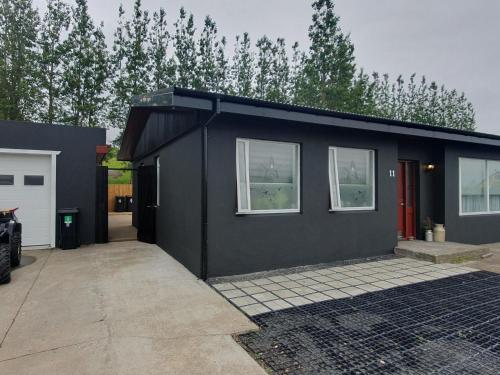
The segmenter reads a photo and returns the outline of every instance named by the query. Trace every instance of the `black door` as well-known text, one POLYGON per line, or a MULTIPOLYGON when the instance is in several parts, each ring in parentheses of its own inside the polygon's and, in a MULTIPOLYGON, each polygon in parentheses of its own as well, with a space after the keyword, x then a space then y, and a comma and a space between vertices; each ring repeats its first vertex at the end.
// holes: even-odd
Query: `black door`
POLYGON ((138 234, 138 240, 147 243, 155 243, 156 213, 156 168, 153 166, 142 166, 138 168, 137 176, 138 176, 137 194, 138 234))
POLYGON ((96 173, 96 205, 95 232, 95 239, 96 243, 104 243, 108 242, 108 168, 105 166, 97 166, 96 173))

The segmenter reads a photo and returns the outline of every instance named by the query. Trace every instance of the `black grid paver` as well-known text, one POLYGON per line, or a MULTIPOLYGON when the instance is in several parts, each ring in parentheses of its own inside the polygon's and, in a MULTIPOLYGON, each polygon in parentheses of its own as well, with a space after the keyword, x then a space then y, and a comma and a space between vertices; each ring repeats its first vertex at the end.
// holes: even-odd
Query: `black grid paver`
POLYGON ((331 300, 258 315, 251 318, 262 330, 238 336, 240 343, 274 373, 279 374, 437 374, 500 374, 500 274, 485 272, 474 272, 437 280, 408 285, 338 300, 331 300))

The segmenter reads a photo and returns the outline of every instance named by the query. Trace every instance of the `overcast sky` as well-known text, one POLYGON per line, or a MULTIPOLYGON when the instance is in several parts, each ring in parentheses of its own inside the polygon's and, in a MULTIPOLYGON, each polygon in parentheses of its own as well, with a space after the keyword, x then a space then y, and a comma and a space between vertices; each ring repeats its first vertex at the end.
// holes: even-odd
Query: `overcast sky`
MULTIPOLYGON (((341 19, 343 31, 349 32, 356 49, 357 64, 368 72, 389 73, 394 79, 400 72, 406 76, 414 72, 425 75, 430 79, 464 92, 474 105, 477 113, 478 131, 500 134, 500 125, 498 120, 500 116, 500 75, 498 67, 500 59, 500 23, 498 19, 500 12, 500 1, 493 0, 336 0, 336 10, 341 19)), ((296 40, 304 47, 308 45, 307 30, 311 20, 311 1, 297 0, 143 0, 143 7, 152 12, 160 7, 167 8, 170 24, 175 20, 181 5, 194 14, 196 25, 201 29, 204 16, 208 14, 217 22, 220 33, 227 37, 231 46, 235 35, 248 31, 253 41, 265 34, 273 38, 284 37, 290 45, 296 40)), ((127 11, 131 10, 134 0, 88 0, 90 12, 96 21, 103 21, 109 46, 116 23, 118 5, 122 3, 127 11)), ((34 0, 35 5, 43 8, 44 0, 34 0)))

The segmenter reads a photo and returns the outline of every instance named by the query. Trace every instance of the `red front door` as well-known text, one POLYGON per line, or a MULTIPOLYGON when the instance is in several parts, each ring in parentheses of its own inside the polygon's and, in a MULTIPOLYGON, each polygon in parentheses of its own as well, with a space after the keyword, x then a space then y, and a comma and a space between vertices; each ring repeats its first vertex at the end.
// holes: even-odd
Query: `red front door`
POLYGON ((398 168, 397 178, 398 182, 398 239, 415 239, 416 233, 416 217, 415 200, 416 163, 409 161, 398 161, 398 168))

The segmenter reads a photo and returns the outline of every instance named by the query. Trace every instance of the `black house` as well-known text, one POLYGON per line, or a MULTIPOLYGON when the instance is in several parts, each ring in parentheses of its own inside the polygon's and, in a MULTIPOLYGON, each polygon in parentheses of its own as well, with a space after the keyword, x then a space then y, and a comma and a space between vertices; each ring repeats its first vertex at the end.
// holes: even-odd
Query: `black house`
POLYGON ((138 207, 134 218, 141 240, 156 243, 197 275, 204 278, 392 253, 398 239, 423 238, 422 222, 428 217, 447 228, 447 240, 474 244, 500 241, 500 136, 455 130, 385 119, 176 88, 171 88, 135 98, 131 107, 119 157, 133 162, 137 170, 134 183, 138 207))

